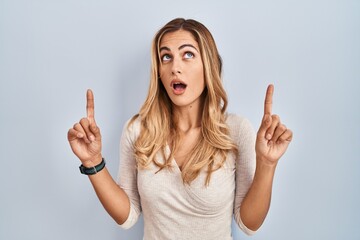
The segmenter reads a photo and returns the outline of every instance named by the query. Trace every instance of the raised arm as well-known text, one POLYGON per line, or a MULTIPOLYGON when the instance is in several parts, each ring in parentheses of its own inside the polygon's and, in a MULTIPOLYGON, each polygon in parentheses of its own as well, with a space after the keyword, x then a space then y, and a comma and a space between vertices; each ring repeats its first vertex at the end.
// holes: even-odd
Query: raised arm
MULTIPOLYGON (((99 164, 102 160, 101 150, 102 146, 101 135, 100 130, 96 123, 94 115, 94 96, 91 90, 87 90, 87 105, 86 107, 87 117, 83 118, 68 131, 68 140, 72 150, 79 159, 84 167, 90 168, 99 164)), ((127 195, 115 182, 106 168, 93 175, 89 175, 90 180, 99 199, 106 210, 118 224, 122 224, 128 217, 130 209, 130 203, 127 195)))
POLYGON ((270 206, 273 178, 277 164, 280 158, 285 152, 292 139, 293 134, 291 130, 287 129, 285 125, 281 123, 279 116, 272 114, 272 101, 274 89, 274 85, 269 85, 266 92, 264 107, 264 115, 259 129, 257 135, 255 148, 256 154, 256 168, 254 178, 252 184, 241 205, 240 210, 240 215, 243 223, 250 229, 254 231, 258 229, 262 224, 268 212, 270 206))

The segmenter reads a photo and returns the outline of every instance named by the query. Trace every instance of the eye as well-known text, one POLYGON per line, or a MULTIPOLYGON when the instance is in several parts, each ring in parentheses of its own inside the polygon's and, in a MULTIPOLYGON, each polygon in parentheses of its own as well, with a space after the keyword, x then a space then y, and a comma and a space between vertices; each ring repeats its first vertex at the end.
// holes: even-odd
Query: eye
POLYGON ((184 58, 189 59, 194 57, 194 54, 191 52, 187 52, 184 54, 184 58))
POLYGON ((162 61, 165 62, 171 60, 171 58, 169 54, 164 54, 161 58, 162 61))

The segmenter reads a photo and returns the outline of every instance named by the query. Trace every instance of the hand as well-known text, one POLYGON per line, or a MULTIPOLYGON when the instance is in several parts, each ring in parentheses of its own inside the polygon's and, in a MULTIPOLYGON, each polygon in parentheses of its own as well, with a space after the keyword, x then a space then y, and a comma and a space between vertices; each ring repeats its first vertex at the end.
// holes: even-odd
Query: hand
POLYGON ((285 152, 292 139, 293 135, 292 131, 289 129, 287 129, 285 125, 280 122, 280 117, 276 115, 272 115, 272 100, 274 89, 274 85, 269 85, 267 89, 264 106, 264 114, 261 125, 259 129, 257 134, 256 145, 256 152, 257 160, 267 164, 275 166, 280 158, 285 152))
POLYGON ((82 119, 71 128, 68 132, 68 140, 70 144, 72 150, 77 157, 81 160, 82 164, 86 167, 91 167, 96 165, 100 163, 102 158, 101 153, 101 145, 102 147, 100 130, 96 124, 94 116, 94 99, 92 91, 89 89, 87 92, 87 104, 86 108, 87 112, 87 117, 82 119))

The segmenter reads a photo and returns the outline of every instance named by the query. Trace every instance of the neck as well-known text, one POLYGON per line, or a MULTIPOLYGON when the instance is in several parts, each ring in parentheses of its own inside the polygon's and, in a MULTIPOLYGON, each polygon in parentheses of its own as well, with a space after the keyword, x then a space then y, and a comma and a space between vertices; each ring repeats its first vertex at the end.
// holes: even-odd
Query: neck
POLYGON ((203 101, 199 102, 193 103, 186 106, 178 107, 180 106, 173 106, 173 119, 177 124, 176 123, 178 130, 179 130, 183 132, 187 132, 193 129, 201 127, 201 122, 203 107, 203 101))

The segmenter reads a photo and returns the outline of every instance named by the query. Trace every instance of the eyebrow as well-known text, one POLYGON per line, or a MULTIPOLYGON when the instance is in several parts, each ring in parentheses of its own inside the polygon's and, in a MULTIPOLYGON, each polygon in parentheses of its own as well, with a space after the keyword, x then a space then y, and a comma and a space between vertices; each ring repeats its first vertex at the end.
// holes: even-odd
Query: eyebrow
MULTIPOLYGON (((191 44, 184 44, 182 45, 177 49, 180 50, 186 47, 190 47, 193 48, 198 52, 197 48, 195 47, 191 44)), ((161 47, 159 51, 160 51, 160 52, 164 50, 171 51, 170 48, 169 48, 165 46, 163 47, 161 47)))

